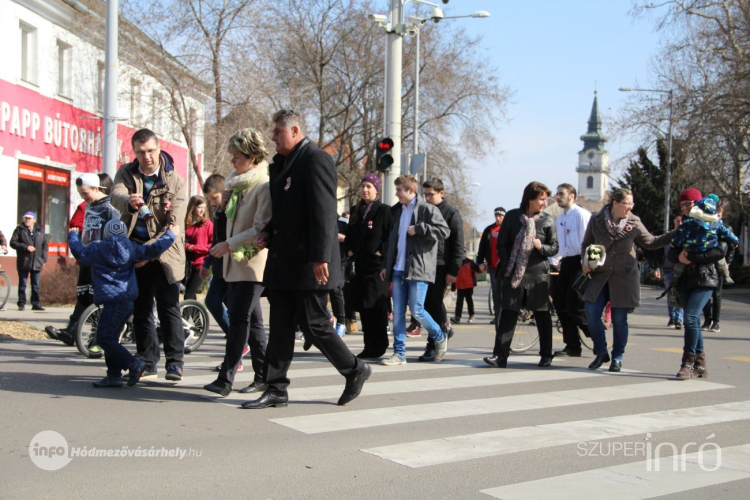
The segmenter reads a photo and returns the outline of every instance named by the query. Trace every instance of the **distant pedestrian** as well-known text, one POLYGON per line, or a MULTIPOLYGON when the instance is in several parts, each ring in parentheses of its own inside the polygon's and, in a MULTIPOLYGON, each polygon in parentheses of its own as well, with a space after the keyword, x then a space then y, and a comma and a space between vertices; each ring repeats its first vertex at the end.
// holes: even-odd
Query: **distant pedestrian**
POLYGON ((192 196, 188 203, 185 225, 185 247, 187 263, 186 270, 184 299, 196 299, 198 290, 205 280, 199 274, 213 241, 213 224, 210 218, 206 199, 202 196, 192 196))
MULTIPOLYGON (((675 305, 674 306, 670 300, 667 300, 669 318, 667 327, 672 327, 678 330, 682 330, 683 326, 683 311, 682 307, 675 305)), ((665 247, 662 265, 662 277, 665 288, 669 288, 674 278, 674 264, 668 257, 670 247, 665 247)), ((674 228, 676 229, 681 225, 682 219, 682 215, 677 215, 673 220, 674 228)))
POLYGON ((48 244, 46 236, 42 229, 36 222, 37 218, 35 212, 27 211, 23 216, 23 221, 14 231, 11 238, 10 245, 17 253, 17 259, 16 263, 19 279, 17 304, 20 311, 25 310, 26 296, 26 289, 29 276, 31 277, 31 298, 32 310, 39 311, 45 310, 41 303, 41 299, 39 293, 40 273, 48 258, 48 244))
POLYGON ((468 323, 473 323, 475 318, 475 312, 473 298, 474 289, 477 285, 476 274, 481 272, 480 266, 467 256, 467 251, 464 247, 463 252, 463 261, 458 273, 457 279, 454 285, 457 293, 457 298, 454 315, 450 320, 455 323, 460 323, 462 317, 462 313, 464 301, 466 301, 469 315, 468 323))
POLYGON ((498 268, 500 264, 497 248, 497 240, 507 211, 502 207, 497 207, 494 211, 495 222, 485 228, 482 234, 476 258, 476 261, 481 267, 482 272, 487 272, 490 280, 494 315, 490 322, 491 324, 495 325, 499 317, 502 304, 502 293, 501 280, 497 273, 498 268))

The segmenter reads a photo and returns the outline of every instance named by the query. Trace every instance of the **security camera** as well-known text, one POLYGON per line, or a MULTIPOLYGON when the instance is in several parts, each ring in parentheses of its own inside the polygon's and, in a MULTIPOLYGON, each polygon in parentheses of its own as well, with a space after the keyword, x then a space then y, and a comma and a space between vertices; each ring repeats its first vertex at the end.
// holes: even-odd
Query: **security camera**
POLYGON ((440 22, 444 17, 443 11, 438 7, 435 7, 433 11, 430 16, 431 20, 435 22, 436 23, 440 22))
POLYGON ((371 21, 378 23, 382 23, 386 21, 387 19, 388 18, 384 15, 378 14, 371 14, 368 16, 371 21))

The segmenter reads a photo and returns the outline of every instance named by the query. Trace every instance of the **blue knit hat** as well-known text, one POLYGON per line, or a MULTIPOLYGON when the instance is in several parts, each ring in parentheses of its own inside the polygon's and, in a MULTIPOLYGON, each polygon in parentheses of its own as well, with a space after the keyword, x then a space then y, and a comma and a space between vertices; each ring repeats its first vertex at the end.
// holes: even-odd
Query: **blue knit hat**
POLYGON ((111 220, 106 223, 103 232, 104 239, 108 239, 116 235, 127 236, 127 230, 125 225, 122 221, 118 220, 111 220))
POLYGON ((717 212, 717 205, 714 199, 710 196, 700 200, 695 204, 706 214, 715 215, 717 212))

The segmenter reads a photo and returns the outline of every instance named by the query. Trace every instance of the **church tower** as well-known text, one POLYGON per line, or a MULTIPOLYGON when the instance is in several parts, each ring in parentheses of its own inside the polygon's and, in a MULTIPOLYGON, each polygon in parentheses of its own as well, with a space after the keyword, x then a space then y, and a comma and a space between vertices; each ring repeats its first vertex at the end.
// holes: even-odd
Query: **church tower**
POLYGON ((596 90, 591 112, 588 122, 588 132, 580 137, 584 144, 583 148, 579 153, 579 160, 577 169, 578 175, 578 195, 584 197, 587 202, 600 202, 604 199, 608 186, 608 181, 610 170, 608 153, 604 146, 608 139, 602 132, 602 122, 599 114, 596 90))

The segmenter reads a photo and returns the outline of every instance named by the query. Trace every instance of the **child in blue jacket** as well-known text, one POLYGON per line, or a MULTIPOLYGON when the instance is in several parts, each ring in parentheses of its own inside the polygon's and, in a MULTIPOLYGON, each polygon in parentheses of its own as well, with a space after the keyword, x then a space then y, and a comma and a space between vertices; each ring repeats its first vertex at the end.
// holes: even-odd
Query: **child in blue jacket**
POLYGON ((102 306, 97 332, 97 343, 103 348, 107 367, 107 376, 93 383, 94 387, 119 387, 123 385, 122 370, 129 369, 128 386, 133 386, 138 382, 146 366, 145 361, 137 359, 124 347, 119 343, 119 335, 133 310, 138 291, 134 266, 136 262, 156 259, 173 244, 179 229, 175 226, 170 226, 166 233, 151 244, 138 245, 127 238, 127 227, 120 220, 110 220, 104 227, 103 240, 91 242, 86 248, 82 245, 77 228, 69 232, 69 245, 74 257, 82 263, 91 266, 94 288, 94 303, 102 306))

